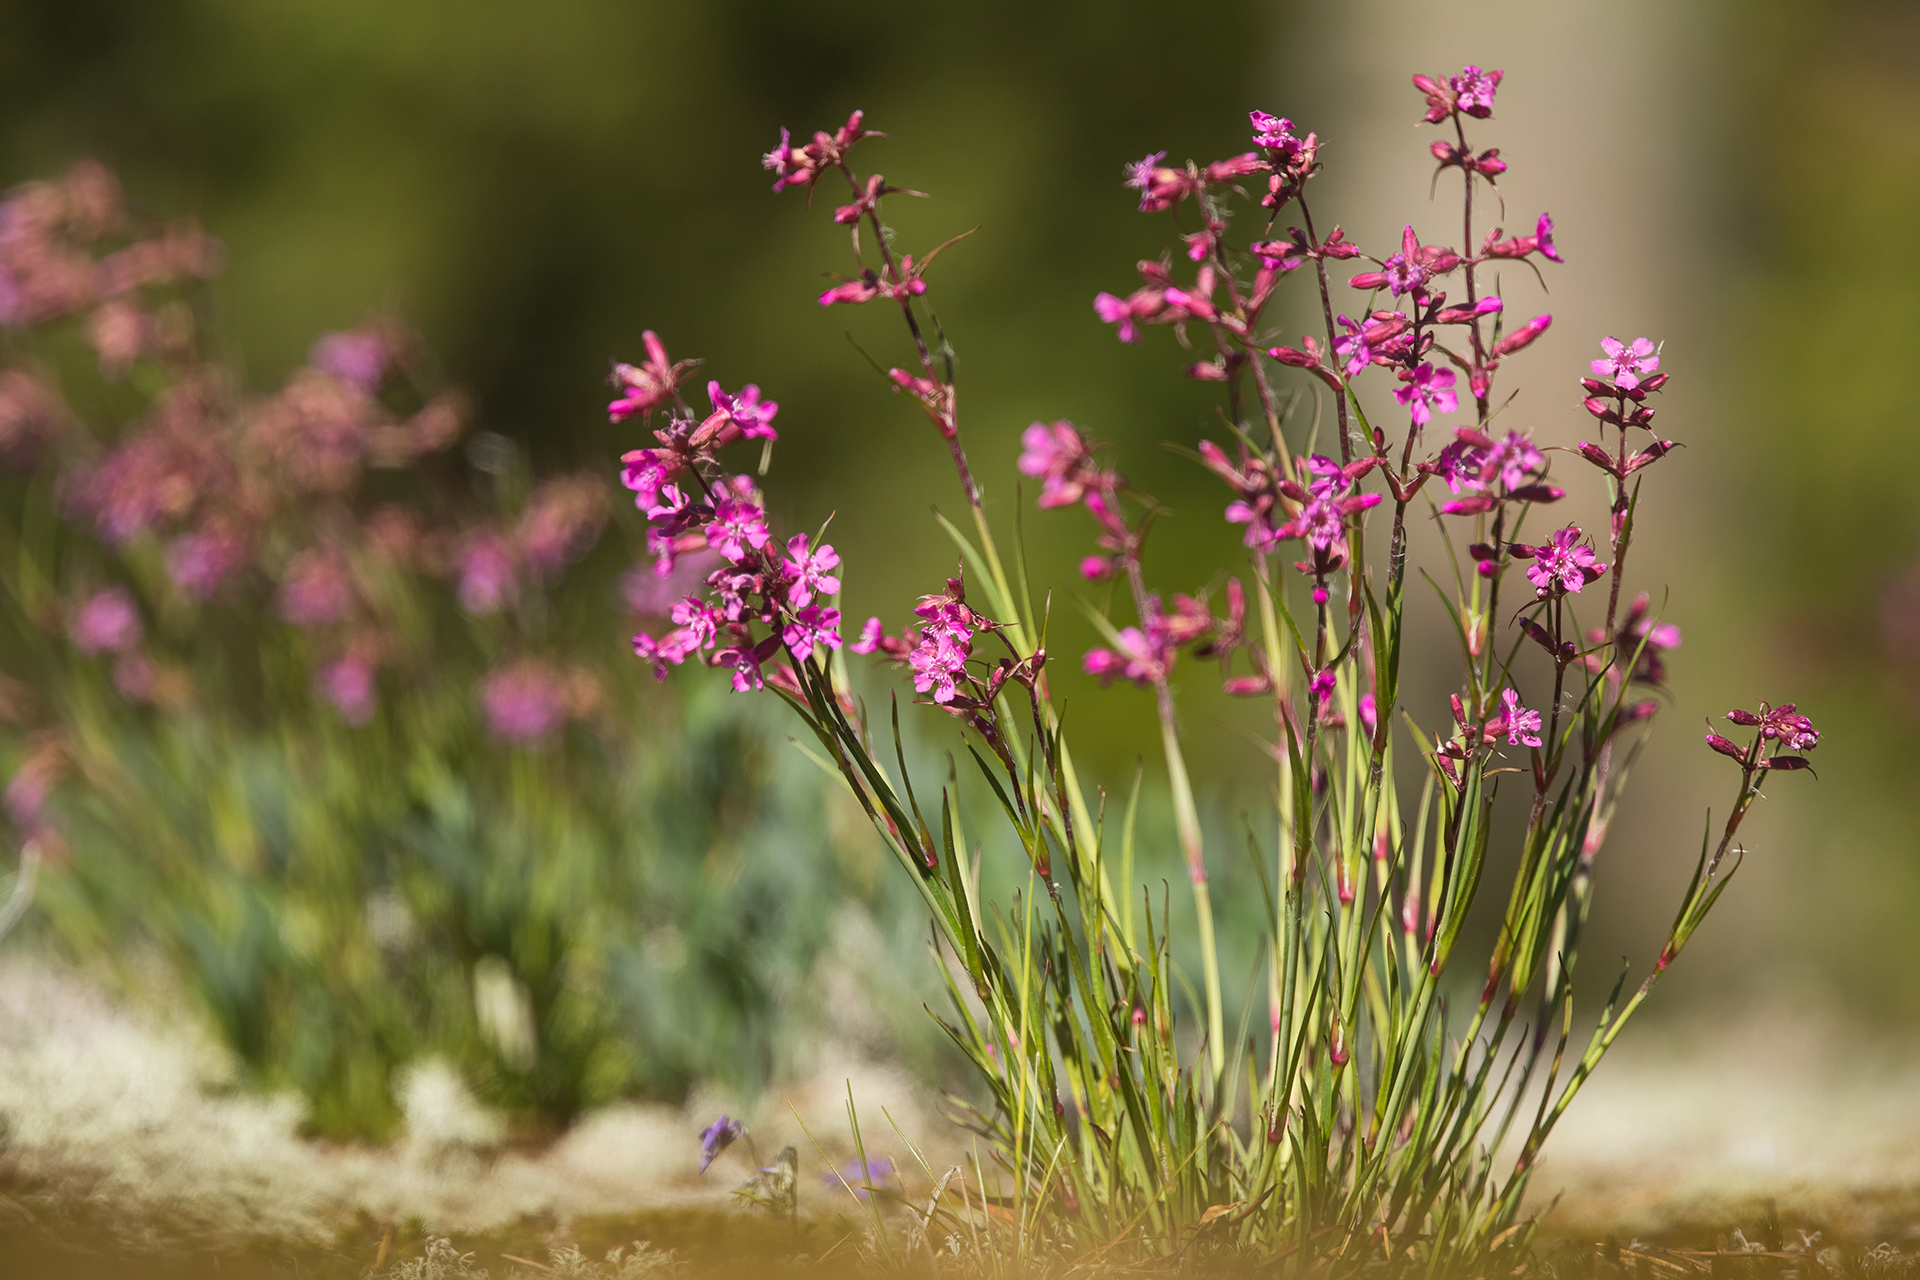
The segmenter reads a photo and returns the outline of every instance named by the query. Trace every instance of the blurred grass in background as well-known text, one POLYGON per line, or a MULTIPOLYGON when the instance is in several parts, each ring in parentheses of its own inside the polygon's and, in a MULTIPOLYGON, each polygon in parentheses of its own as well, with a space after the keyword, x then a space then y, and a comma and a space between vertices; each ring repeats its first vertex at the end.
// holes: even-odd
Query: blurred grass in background
MULTIPOLYGON (((1156 444, 1209 432, 1206 391, 1183 383, 1165 334, 1127 349, 1091 316, 1092 293, 1131 287, 1134 259, 1160 253, 1169 229, 1135 214, 1119 165, 1161 147, 1205 160, 1243 150, 1248 106, 1286 112, 1322 133, 1330 167, 1377 162, 1342 141, 1353 92, 1316 52, 1332 26, 1302 6, 1229 3, 1195 14, 1148 3, 925 7, 750 3, 416 4, 78 1, 0 4, 0 178, 52 174, 83 153, 116 167, 138 206, 166 217, 192 212, 226 246, 227 270, 212 286, 215 330, 254 391, 279 386, 320 332, 391 314, 420 330, 447 378, 475 392, 477 427, 520 442, 536 471, 609 467, 633 434, 604 422, 607 361, 634 356, 647 327, 728 387, 754 380, 783 405, 770 497, 780 522, 807 528, 836 511, 833 539, 847 561, 846 614, 901 620, 912 596, 935 588, 954 558, 926 506, 958 507, 958 491, 926 428, 842 336, 894 363, 889 318, 814 307, 823 272, 846 266, 843 234, 791 193, 776 200, 757 161, 782 124, 805 133, 859 108, 898 141, 867 144, 882 173, 934 197, 899 218, 903 243, 920 248, 979 225, 934 268, 941 319, 960 351, 963 430, 997 518, 1011 519, 1017 432, 1034 418, 1071 417, 1179 513, 1155 535, 1165 590, 1201 588, 1176 576, 1184 552, 1209 571, 1236 547, 1212 481, 1156 444)), ((1688 630, 1672 679, 1681 696, 1640 785, 1649 818, 1616 836, 1627 875, 1602 887, 1601 939, 1644 957, 1644 874, 1674 879, 1718 771, 1697 744, 1699 716, 1758 698, 1797 698, 1827 732, 1820 784, 1795 795, 1789 819, 1762 827, 1767 860, 1729 900, 1734 916, 1672 987, 1702 1000, 1769 983, 1851 995, 1863 1010, 1920 1014, 1920 954, 1903 936, 1920 896, 1912 775, 1920 726, 1920 526, 1899 459, 1920 272, 1908 223, 1920 185, 1920 95, 1911 78, 1915 21, 1900 5, 1778 2, 1703 7, 1645 59, 1690 108, 1684 118, 1646 118, 1635 102, 1596 97, 1586 111, 1678 152, 1653 185, 1622 172, 1613 209, 1547 203, 1566 225, 1600 225, 1624 208, 1669 210, 1686 270, 1649 284, 1687 378, 1685 480, 1656 498, 1683 507, 1669 567, 1688 630)), ((1197 669, 1186 680, 1195 769, 1227 829, 1264 806, 1264 770, 1245 721, 1197 669)), ((1510 58, 1500 119, 1516 115, 1589 52, 1517 30, 1513 6, 1449 6, 1446 58, 1474 57, 1476 23, 1497 24, 1510 58)), ((1145 695, 1075 699, 1076 732, 1108 786, 1126 786, 1135 756, 1156 752, 1145 695)), ((727 865, 793 909, 787 927, 825 930, 837 882, 811 880, 742 834, 727 865)), ((1036 581, 1065 584, 1091 530, 1075 513, 1025 516, 1036 581)), ((726 743, 703 769, 782 747, 720 698, 683 712, 726 743)), ((1425 51, 1357 18, 1339 36, 1344 59, 1388 63, 1397 87, 1425 51)), ((769 996, 721 968, 722 997, 668 983, 692 1007, 756 1023, 769 996)), ((655 1091, 717 1066, 709 1049, 684 1062, 593 1077, 655 1091)), ((600 814, 677 793, 685 779, 638 782, 606 774, 600 814)), ((472 793, 503 799, 513 782, 451 748, 440 765, 472 793)), ((179 886, 140 880, 165 864, 127 847, 118 873, 166 898, 179 886)), ((1062 598, 1053 650, 1069 657, 1092 638, 1062 598)), ((582 845, 583 876, 626 875, 599 862, 619 838, 602 831, 582 845)), ((1655 11, 1591 5, 1588 20, 1632 27, 1655 11)), ((708 1034, 665 1012, 642 1043, 708 1034)), ((568 585, 586 612, 607 608, 609 568, 594 586, 568 585)), ((161 791, 203 767, 177 753, 150 785, 161 791)), ((647 918, 680 922, 686 901, 669 888, 647 918)), ((446 976, 399 1000, 441 1008, 446 976)), ((236 1009, 272 1000, 237 976, 236 1009)), ((1412 128, 1394 166, 1421 165, 1412 128)), ((1580 370, 1528 368, 1529 385, 1580 370)), ((694 875, 671 857, 646 875, 694 875)), ((366 829, 396 833, 375 805, 366 829)), ((1597 333, 1567 339, 1577 360, 1597 333)))

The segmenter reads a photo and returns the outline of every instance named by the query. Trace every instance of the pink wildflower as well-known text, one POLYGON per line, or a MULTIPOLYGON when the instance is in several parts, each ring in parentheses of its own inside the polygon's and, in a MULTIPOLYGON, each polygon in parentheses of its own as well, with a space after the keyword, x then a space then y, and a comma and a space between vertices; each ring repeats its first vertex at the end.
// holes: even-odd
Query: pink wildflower
POLYGON ((1624 344, 1609 335, 1600 341, 1607 358, 1591 361, 1591 370, 1595 377, 1612 380, 1621 390, 1633 390, 1640 386, 1643 375, 1653 374, 1659 367, 1659 356, 1655 345, 1645 336, 1637 338, 1630 344, 1624 344))
POLYGON ((497 612, 515 600, 518 594, 516 565, 509 544, 503 536, 491 531, 482 531, 468 539, 460 555, 457 593, 462 610, 470 615, 481 616, 497 612))
POLYGON ((731 422, 745 438, 778 439, 771 424, 778 411, 778 404, 770 400, 763 401, 757 384, 748 384, 736 395, 725 394, 718 381, 709 381, 708 391, 714 412, 702 426, 712 427, 719 422, 731 422))
POLYGON ((326 550, 316 549, 300 553, 289 565, 279 593, 279 610, 284 620, 301 627, 321 626, 340 620, 351 607, 353 596, 352 586, 344 570, 333 555, 326 550))
POLYGON ((1505 705, 1501 726, 1506 731, 1508 746, 1523 744, 1536 749, 1542 745, 1541 733, 1542 719, 1539 711, 1528 709, 1521 705, 1517 692, 1510 687, 1503 690, 1502 699, 1505 705))
POLYGON ((1570 525, 1553 533, 1548 543, 1536 546, 1514 543, 1509 549, 1514 556, 1534 561, 1527 567, 1527 575, 1541 599, 1568 593, 1577 593, 1586 585, 1602 577, 1608 566, 1599 562, 1591 546, 1580 542, 1581 532, 1577 525, 1570 525))
POLYGON ((226 579, 245 563, 247 548, 245 540, 232 530, 211 526, 184 535, 173 542, 167 552, 168 570, 175 584, 188 596, 200 602, 209 599, 226 579))
POLYGON ((819 644, 836 650, 841 647, 841 638, 838 630, 841 616, 839 609, 817 605, 809 605, 798 610, 785 625, 782 632, 782 638, 787 647, 802 658, 810 655, 819 644))
POLYGON ((1737 710, 1729 712, 1726 718, 1737 724, 1750 727, 1759 726, 1762 740, 1776 740, 1789 749, 1795 751, 1809 750, 1817 746, 1821 735, 1807 716, 1797 713, 1793 703, 1780 704, 1777 708, 1762 701, 1759 713, 1737 710))
POLYGON ((479 697, 490 733, 516 747, 533 744, 547 738, 566 721, 567 688, 560 675, 541 662, 525 660, 491 670, 481 683, 479 697))
POLYGON ((676 399, 680 379, 697 361, 671 362, 662 342, 652 330, 643 331, 642 338, 648 358, 642 365, 615 363, 611 379, 623 393, 608 406, 610 420, 618 423, 637 414, 645 414, 676 399))
POLYGON ((950 703, 957 694, 956 681, 964 678, 968 651, 949 631, 928 628, 923 634, 920 645, 909 654, 908 661, 913 673, 916 692, 932 692, 935 703, 950 703))
POLYGON ((325 334, 313 344, 307 361, 310 365, 330 374, 368 394, 377 390, 390 362, 388 344, 376 331, 363 330, 325 334))
POLYGON ((1049 424, 1035 422, 1022 433, 1022 451, 1017 465, 1022 474, 1042 479, 1042 490, 1038 500, 1039 507, 1048 508, 1074 504, 1082 499, 1088 483, 1095 476, 1086 442, 1069 421, 1061 420, 1049 424))
POLYGON ((1413 423, 1417 426, 1430 422, 1436 409, 1444 413, 1455 411, 1458 406, 1457 395, 1452 389, 1456 381, 1456 373, 1451 369, 1437 369, 1430 363, 1422 363, 1415 371, 1400 373, 1402 384, 1394 393, 1396 401, 1408 408, 1413 423))
POLYGON ((752 552, 764 547, 770 539, 761 508, 749 502, 723 497, 716 505, 713 516, 705 528, 709 543, 732 563, 739 564, 746 560, 752 552))
POLYGON ((838 593, 841 587, 840 579, 830 571, 841 565, 841 559, 831 544, 823 544, 810 552, 808 535, 798 534, 789 539, 785 571, 795 579, 788 590, 788 602, 795 606, 808 606, 815 594, 832 595, 838 593))
POLYGON ((317 669, 314 678, 314 689, 332 706, 346 724, 357 727, 370 722, 376 708, 375 673, 374 664, 366 654, 351 652, 317 669))
POLYGON ((124 588, 114 586, 102 590, 89 597, 74 614, 69 625, 69 635, 76 649, 87 655, 130 650, 139 643, 143 633, 141 617, 132 597, 124 588))
POLYGON ((1449 83, 1457 109, 1474 118, 1485 119, 1491 115, 1494 97, 1504 73, 1498 70, 1488 72, 1469 64, 1457 75, 1450 77, 1449 83))

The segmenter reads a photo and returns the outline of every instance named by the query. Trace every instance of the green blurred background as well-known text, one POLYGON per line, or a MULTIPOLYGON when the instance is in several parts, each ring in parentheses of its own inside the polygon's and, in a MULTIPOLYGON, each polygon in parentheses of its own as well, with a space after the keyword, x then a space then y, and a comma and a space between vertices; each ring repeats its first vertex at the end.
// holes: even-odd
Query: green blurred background
MULTIPOLYGON (((888 316, 813 305, 825 272, 846 266, 843 234, 796 192, 773 197, 758 162, 779 128, 833 127, 855 106, 895 139, 864 144, 862 162, 935 198, 890 213, 909 249, 978 226, 932 273, 939 316, 960 351, 963 429, 996 518, 1011 519, 1018 431, 1035 418, 1068 417, 1117 448, 1122 467, 1176 510, 1157 543, 1156 578, 1166 591, 1199 589, 1236 553, 1213 482, 1156 443, 1208 432, 1214 396, 1185 380, 1167 331, 1125 348, 1091 314, 1093 293, 1132 287, 1135 262, 1168 246, 1168 224, 1136 215, 1119 166, 1155 149, 1206 160, 1243 150, 1249 106, 1291 114, 1326 142, 1316 208, 1375 248, 1411 219, 1427 239, 1450 238, 1452 192, 1428 205, 1429 165, 1409 73, 1475 62, 1507 70, 1496 116, 1476 139, 1502 147, 1510 227, 1552 209, 1567 262, 1543 303, 1532 280, 1506 283, 1519 308, 1556 313, 1549 337, 1515 365, 1525 422, 1560 444, 1586 430, 1574 384, 1602 333, 1663 338, 1673 382, 1660 424, 1689 447, 1653 475, 1634 585, 1660 593, 1687 637, 1633 811, 1616 824, 1589 954, 1650 959, 1691 859, 1703 804, 1725 805, 1735 781, 1699 743, 1702 717, 1762 699, 1797 701, 1825 731, 1818 781, 1792 777, 1746 828, 1754 851, 1743 880, 1669 985, 1667 1014, 1814 1000, 1893 1022, 1920 1017, 1920 850, 1914 787, 1920 715, 1920 525, 1902 452, 1920 324, 1920 250, 1911 229, 1920 194, 1920 19, 1903 4, 1356 4, 870 4, 293 0, 0 3, 0 179, 49 175, 83 153, 112 165, 145 212, 197 215, 228 253, 216 291, 230 353, 258 389, 276 386, 321 332, 387 314, 411 324, 478 404, 478 426, 519 438, 542 467, 610 465, 636 434, 604 422, 607 362, 636 356, 646 327, 728 386, 754 380, 783 405, 771 491, 779 523, 809 527, 834 511, 851 616, 899 619, 954 561, 927 508, 959 506, 958 488, 923 420, 870 370, 847 336, 888 364, 901 358, 888 316)), ((1195 665, 1185 674, 1186 728, 1223 834, 1266 803, 1256 725, 1195 665)), ((1080 745, 1110 785, 1156 755, 1146 695, 1095 697, 1068 681, 1080 745)), ((1059 584, 1055 652, 1075 654, 1092 636, 1064 595, 1091 528, 1077 512, 1026 515, 1036 579, 1059 584)), ((1431 724, 1446 683, 1437 664, 1407 706, 1431 724)))

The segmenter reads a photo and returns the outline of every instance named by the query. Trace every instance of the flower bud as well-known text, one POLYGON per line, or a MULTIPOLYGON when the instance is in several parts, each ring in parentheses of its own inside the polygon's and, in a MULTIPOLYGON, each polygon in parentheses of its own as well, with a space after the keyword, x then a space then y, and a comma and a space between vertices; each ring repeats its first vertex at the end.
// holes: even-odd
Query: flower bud
POLYGON ((1706 737, 1706 742, 1714 751, 1745 763, 1746 752, 1731 741, 1721 736, 1709 733, 1706 737))

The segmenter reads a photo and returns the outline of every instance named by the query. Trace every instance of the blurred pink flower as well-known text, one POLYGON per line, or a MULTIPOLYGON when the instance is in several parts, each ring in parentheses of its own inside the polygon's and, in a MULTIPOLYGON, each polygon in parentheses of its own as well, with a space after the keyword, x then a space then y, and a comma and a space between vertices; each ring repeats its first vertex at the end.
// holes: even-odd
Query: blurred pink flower
POLYGON ((506 538, 494 531, 482 529, 469 535, 460 552, 457 593, 462 610, 470 615, 479 616, 497 612, 518 598, 517 570, 511 548, 506 538))
POLYGON ((350 653, 322 666, 314 675, 315 690, 333 707, 345 723, 357 727, 370 722, 376 708, 375 665, 369 656, 359 652, 350 653))
POLYGON ((69 636, 76 649, 88 655, 129 650, 138 644, 143 634, 143 625, 136 603, 124 588, 114 586, 102 590, 89 597, 74 613, 69 623, 69 636))
POLYGON ((300 554, 290 563, 282 580, 279 596, 279 611, 286 621, 301 627, 313 627, 331 624, 345 617, 353 602, 353 588, 345 570, 331 551, 324 549, 311 549, 300 554))
POLYGON ((567 686, 560 676, 548 666, 535 660, 522 660, 493 670, 482 681, 479 696, 491 734, 512 745, 529 746, 549 737, 567 718, 567 686))

